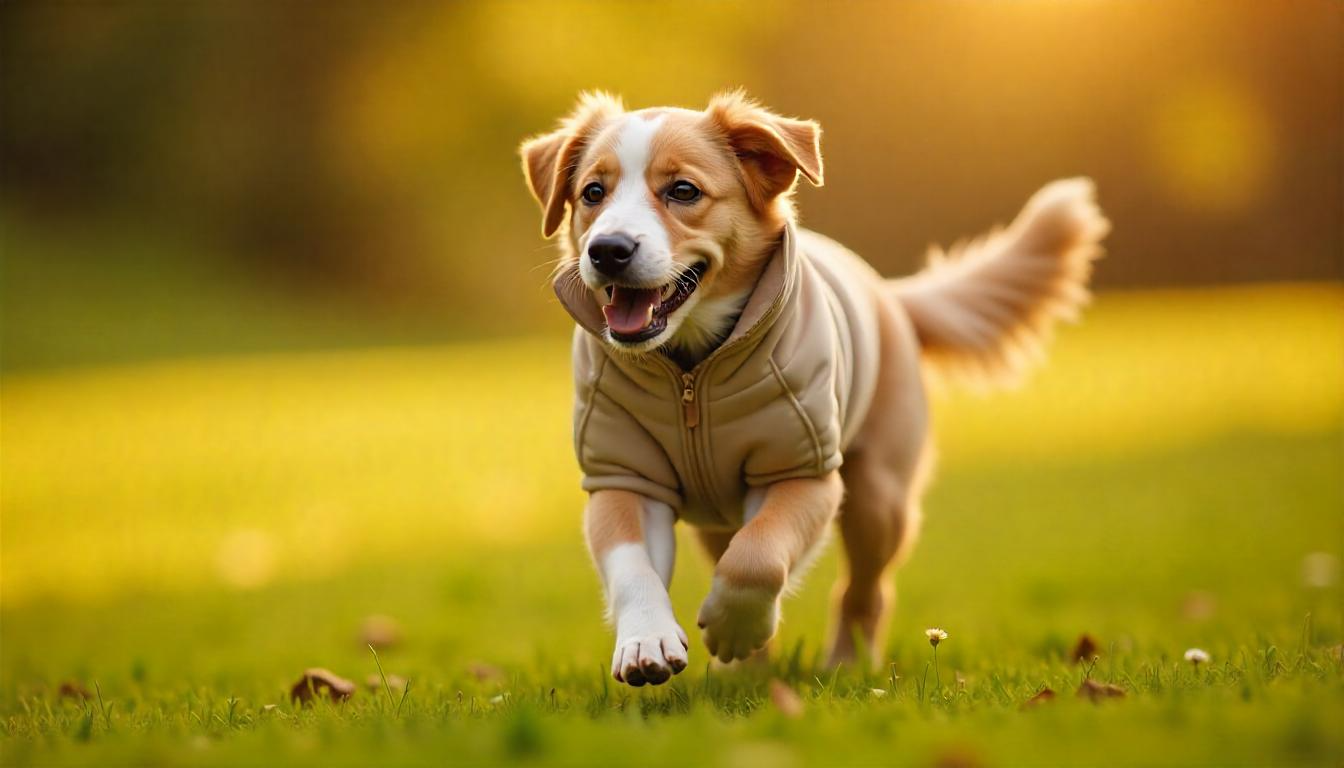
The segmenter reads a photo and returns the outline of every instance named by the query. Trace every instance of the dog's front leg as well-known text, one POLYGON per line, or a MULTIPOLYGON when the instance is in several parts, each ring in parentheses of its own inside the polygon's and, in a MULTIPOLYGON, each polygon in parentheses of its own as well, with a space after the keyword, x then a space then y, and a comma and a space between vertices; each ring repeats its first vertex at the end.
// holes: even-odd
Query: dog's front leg
POLYGON ((585 525, 589 548, 604 585, 611 619, 615 626, 617 639, 612 661, 612 673, 616 680, 635 686, 664 683, 688 664, 688 639, 675 619, 667 590, 675 560, 674 513, 669 506, 632 492, 617 490, 605 490, 592 493, 586 510, 585 525))
POLYGON ((790 578, 822 540, 839 507, 844 488, 837 472, 832 472, 820 477, 780 481, 765 488, 758 510, 734 536, 716 566, 711 590, 700 610, 698 619, 708 651, 723 662, 746 658, 766 645, 775 632, 778 623, 780 598, 790 578))

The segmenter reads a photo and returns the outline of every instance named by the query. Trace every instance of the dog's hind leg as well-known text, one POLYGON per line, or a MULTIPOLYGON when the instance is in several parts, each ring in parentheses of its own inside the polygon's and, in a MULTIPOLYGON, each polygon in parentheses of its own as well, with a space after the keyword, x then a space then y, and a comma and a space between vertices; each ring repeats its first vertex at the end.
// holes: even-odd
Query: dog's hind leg
POLYGON ((845 578, 838 582, 833 596, 833 633, 829 656, 831 665, 856 660, 862 644, 874 662, 880 658, 895 590, 890 570, 911 549, 917 537, 921 519, 920 495, 931 461, 927 405, 915 338, 907 319, 891 302, 879 303, 881 367, 872 407, 841 468, 846 494, 838 520, 847 563, 845 578))

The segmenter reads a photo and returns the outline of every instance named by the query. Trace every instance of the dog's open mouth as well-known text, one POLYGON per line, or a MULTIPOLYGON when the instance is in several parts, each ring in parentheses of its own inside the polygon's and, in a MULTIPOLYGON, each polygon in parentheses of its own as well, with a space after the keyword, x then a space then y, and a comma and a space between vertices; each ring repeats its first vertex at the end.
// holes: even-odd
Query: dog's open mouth
POLYGON ((626 343, 642 342, 655 337, 666 328, 667 317, 684 303, 696 289, 707 268, 705 262, 697 262, 689 271, 660 288, 642 288, 618 285, 607 286, 608 303, 601 308, 610 334, 614 340, 626 343))

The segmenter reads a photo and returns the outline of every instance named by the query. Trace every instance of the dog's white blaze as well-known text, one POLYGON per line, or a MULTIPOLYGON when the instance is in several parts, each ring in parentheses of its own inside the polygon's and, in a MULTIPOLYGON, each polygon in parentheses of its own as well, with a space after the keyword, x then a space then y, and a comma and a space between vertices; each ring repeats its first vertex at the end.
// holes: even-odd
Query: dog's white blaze
MULTIPOLYGON (((617 136, 616 153, 621 170, 614 190, 608 190, 609 197, 604 208, 587 232, 582 246, 584 250, 593 238, 609 234, 625 234, 640 243, 636 256, 622 279, 622 283, 637 284, 659 287, 669 281, 673 263, 669 236, 650 199, 646 178, 653 140, 664 122, 663 116, 649 117, 633 114, 626 116, 617 136)), ((592 267, 586 258, 580 264, 581 274, 590 285, 597 285, 604 280, 592 267)))

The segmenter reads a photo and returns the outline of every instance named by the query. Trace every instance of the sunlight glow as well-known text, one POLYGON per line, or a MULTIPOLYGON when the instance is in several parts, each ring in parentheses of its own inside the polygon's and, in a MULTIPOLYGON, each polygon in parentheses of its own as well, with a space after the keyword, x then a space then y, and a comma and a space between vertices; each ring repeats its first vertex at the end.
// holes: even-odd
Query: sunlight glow
POLYGON ((1152 172, 1169 198, 1189 208, 1208 211, 1237 211, 1246 208, 1265 193, 1275 168, 1274 137, 1266 109, 1246 87, 1215 79, 1191 79, 1175 84, 1168 89, 1150 118, 1149 137, 1152 172))

